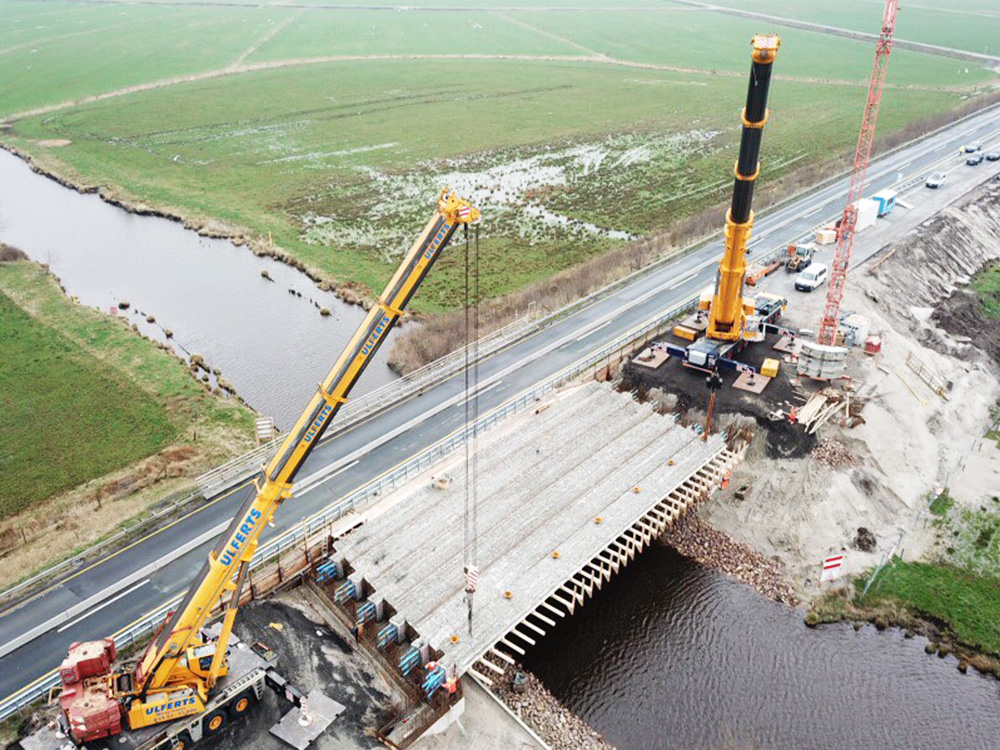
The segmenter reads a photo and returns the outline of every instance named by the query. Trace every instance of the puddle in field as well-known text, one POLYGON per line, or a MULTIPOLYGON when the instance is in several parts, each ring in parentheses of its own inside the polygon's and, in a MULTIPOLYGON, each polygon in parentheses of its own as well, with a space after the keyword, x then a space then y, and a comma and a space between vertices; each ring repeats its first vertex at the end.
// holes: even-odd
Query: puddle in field
POLYGON ((628 226, 628 211, 607 211, 611 202, 626 204, 634 184, 649 183, 650 172, 711 147, 718 131, 694 130, 671 134, 619 134, 594 142, 559 148, 515 149, 427 163, 403 174, 383 172, 366 166, 357 168, 367 179, 362 188, 332 188, 328 197, 333 206, 344 205, 342 216, 334 207, 304 214, 305 240, 318 244, 333 243, 378 252, 388 261, 395 261, 408 247, 412 238, 400 229, 415 222, 426 208, 427 196, 448 185, 481 209, 490 235, 514 236, 529 242, 606 239, 627 240, 637 236, 628 226), (364 201, 347 193, 353 190, 367 193, 364 201), (596 205, 600 209, 594 213, 588 207, 596 205))

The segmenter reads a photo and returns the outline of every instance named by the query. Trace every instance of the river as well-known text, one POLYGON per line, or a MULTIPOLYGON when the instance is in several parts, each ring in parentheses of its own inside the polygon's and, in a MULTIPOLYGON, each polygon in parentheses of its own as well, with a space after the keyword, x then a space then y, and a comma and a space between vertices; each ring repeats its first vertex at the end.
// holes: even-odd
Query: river
MULTIPOLYGON (((344 303, 332 293, 321 291, 310 279, 296 269, 223 240, 205 238, 169 219, 135 215, 105 202, 96 194, 81 194, 32 171, 22 159, 0 149, 0 239, 21 249, 36 261, 48 264, 70 295, 86 305, 124 316, 149 337, 166 342, 165 329, 172 330, 171 345, 179 355, 201 354, 210 366, 219 370, 249 404, 288 430, 366 313, 360 307, 344 303), (333 314, 322 318, 318 308, 327 307, 333 314), (129 301, 129 310, 118 310, 120 301, 129 301), (261 277, 265 269, 273 281, 261 277)), ((391 382, 395 377, 385 364, 392 341, 391 334, 354 390, 355 396, 391 382)))
POLYGON ((573 616, 565 619, 529 652, 524 662, 566 706, 578 714, 620 750, 701 748, 800 750, 904 749, 908 750, 983 749, 1000 747, 1000 682, 972 671, 962 676, 954 656, 941 659, 924 653, 925 638, 906 639, 902 632, 841 624, 810 629, 803 625, 801 613, 764 598, 746 586, 687 559, 664 544, 654 544, 573 616))

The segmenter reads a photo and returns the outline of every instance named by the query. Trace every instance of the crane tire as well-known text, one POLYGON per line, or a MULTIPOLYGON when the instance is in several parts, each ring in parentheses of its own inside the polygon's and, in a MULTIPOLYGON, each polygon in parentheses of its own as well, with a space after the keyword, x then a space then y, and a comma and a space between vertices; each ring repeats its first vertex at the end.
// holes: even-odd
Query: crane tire
POLYGON ((219 732, 225 727, 227 719, 227 715, 225 710, 219 709, 208 715, 204 720, 203 728, 206 736, 215 734, 219 732))
POLYGON ((242 693, 231 702, 228 707, 228 711, 230 718, 235 719, 241 717, 249 711, 256 699, 256 695, 251 689, 242 693))
POLYGON ((172 746, 171 750, 190 750, 193 744, 189 734, 185 731, 180 733, 176 738, 172 746))

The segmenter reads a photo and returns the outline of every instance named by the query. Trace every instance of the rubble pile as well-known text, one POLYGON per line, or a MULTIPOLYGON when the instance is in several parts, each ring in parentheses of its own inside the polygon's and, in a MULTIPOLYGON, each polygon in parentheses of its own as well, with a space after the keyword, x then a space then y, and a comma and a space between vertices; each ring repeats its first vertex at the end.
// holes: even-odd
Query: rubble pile
POLYGON ((746 544, 735 541, 725 534, 713 528, 703 521, 693 512, 689 512, 665 530, 662 540, 682 554, 700 563, 717 569, 729 576, 752 587, 763 595, 776 601, 794 605, 798 602, 793 589, 786 581, 785 568, 781 562, 764 556, 746 544))
POLYGON ((854 456, 845 444, 837 440, 828 438, 820 441, 810 454, 812 459, 832 469, 846 468, 852 466, 855 462, 854 456))
POLYGON ((581 719, 566 708, 549 692, 537 677, 521 668, 497 664, 507 668, 502 678, 495 680, 491 691, 523 721, 529 726, 554 750, 615 750, 604 739, 581 719))

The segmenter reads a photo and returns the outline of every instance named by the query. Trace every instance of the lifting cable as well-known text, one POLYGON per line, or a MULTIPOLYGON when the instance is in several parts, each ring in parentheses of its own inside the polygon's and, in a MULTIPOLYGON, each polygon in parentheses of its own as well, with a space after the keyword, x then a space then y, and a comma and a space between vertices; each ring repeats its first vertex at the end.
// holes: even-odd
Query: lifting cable
POLYGON ((477 562, 477 519, 478 505, 477 486, 478 472, 479 368, 479 342, 480 318, 479 309, 480 287, 479 250, 479 228, 475 226, 474 251, 470 252, 469 227, 465 224, 465 372, 465 421, 466 425, 465 450, 464 570, 468 611, 468 630, 471 637, 473 624, 473 597, 479 577, 477 562))

